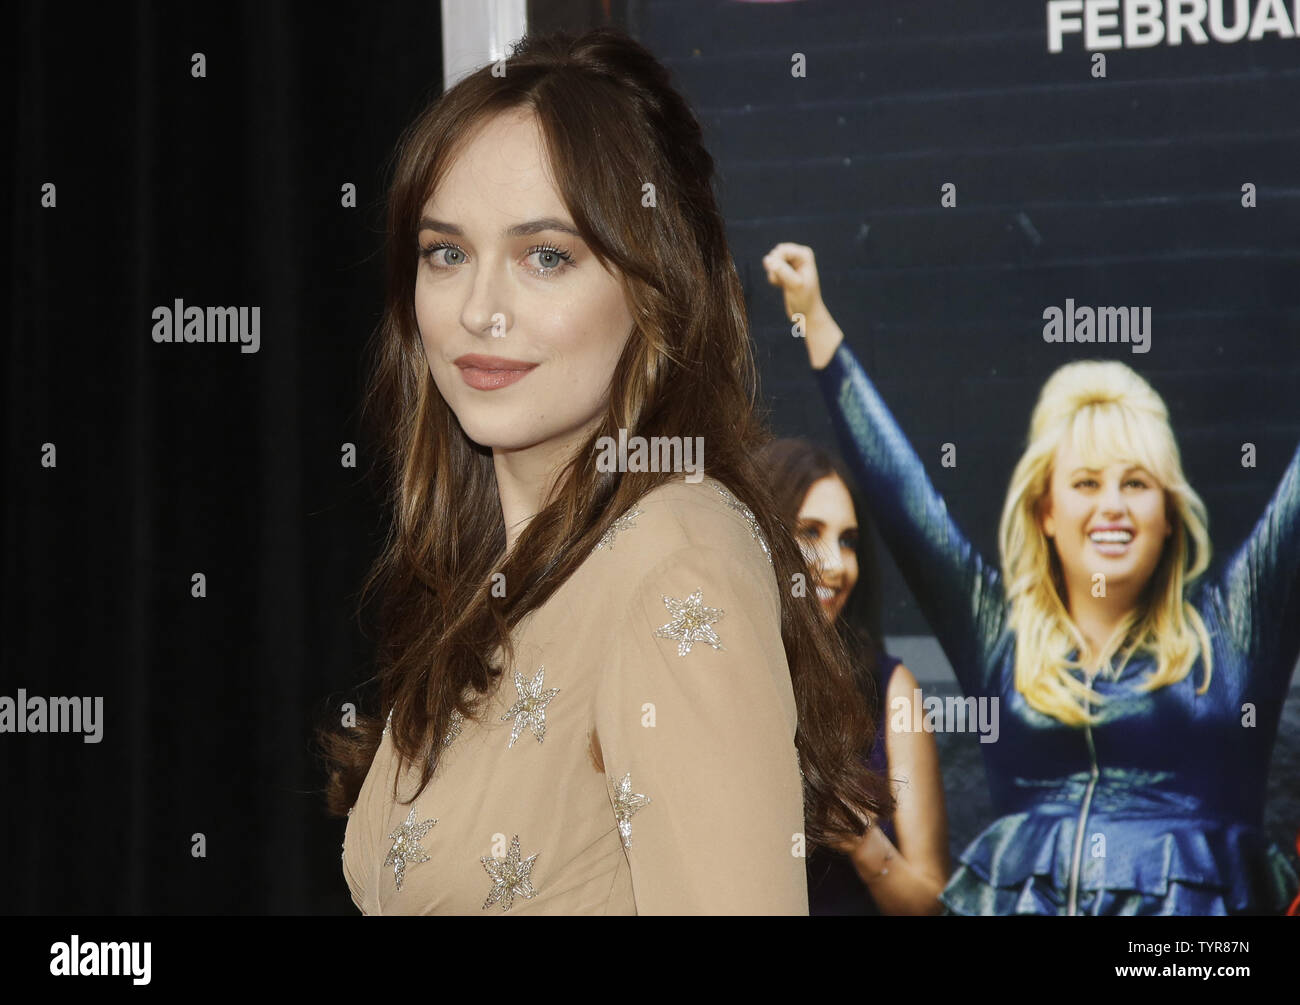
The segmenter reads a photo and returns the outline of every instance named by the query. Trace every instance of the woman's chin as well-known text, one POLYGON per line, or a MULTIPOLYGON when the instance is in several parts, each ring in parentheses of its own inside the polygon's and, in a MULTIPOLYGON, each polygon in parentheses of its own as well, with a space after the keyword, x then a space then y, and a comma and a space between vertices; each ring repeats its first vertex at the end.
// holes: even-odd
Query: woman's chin
POLYGON ((1122 556, 1092 556, 1090 561, 1082 564, 1076 575, 1070 577, 1076 582, 1085 585, 1088 593, 1093 596, 1099 596, 1097 591, 1100 584, 1096 577, 1100 575, 1105 588, 1112 590, 1116 588, 1145 587, 1156 571, 1158 560, 1144 562, 1142 556, 1130 552, 1122 556))
POLYGON ((496 421, 460 421, 461 428, 472 442, 483 449, 499 452, 512 452, 527 449, 541 442, 536 436, 521 435, 518 424, 513 426, 496 421))

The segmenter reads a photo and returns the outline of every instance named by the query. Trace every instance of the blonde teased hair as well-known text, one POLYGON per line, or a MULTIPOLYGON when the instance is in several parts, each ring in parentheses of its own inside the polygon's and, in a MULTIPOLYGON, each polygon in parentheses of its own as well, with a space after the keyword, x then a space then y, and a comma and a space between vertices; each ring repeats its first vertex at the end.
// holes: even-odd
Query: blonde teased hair
POLYGON ((1103 697, 1071 672, 1083 667, 1082 659, 1070 659, 1070 651, 1087 649, 1084 637, 1068 612, 1061 564, 1040 523, 1041 504, 1047 496, 1056 449, 1069 439, 1089 467, 1100 468, 1119 459, 1143 466, 1162 484, 1172 531, 1144 593, 1145 602, 1127 616, 1102 649, 1100 664, 1122 655, 1117 674, 1138 651, 1153 654, 1157 666, 1141 686, 1147 692, 1183 680, 1200 654, 1204 658, 1205 674, 1200 694, 1208 688, 1213 663, 1208 634, 1199 614, 1185 598, 1185 589, 1209 567, 1210 551, 1205 505, 1185 479, 1165 404, 1155 390, 1131 368, 1114 361, 1080 361, 1061 366, 1043 386, 1031 419, 1028 445, 1013 474, 1002 513, 998 538, 1010 612, 1008 625, 1016 635, 1015 686, 1031 707, 1068 725, 1081 726, 1098 719, 1084 704, 1099 705, 1103 697))

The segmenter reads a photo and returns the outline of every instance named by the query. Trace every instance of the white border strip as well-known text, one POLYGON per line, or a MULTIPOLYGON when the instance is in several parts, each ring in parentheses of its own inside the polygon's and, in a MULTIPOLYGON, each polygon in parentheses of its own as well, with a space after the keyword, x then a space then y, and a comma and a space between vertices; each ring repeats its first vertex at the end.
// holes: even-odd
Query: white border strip
POLYGON ((526 32, 526 0, 441 0, 444 90, 449 88, 465 76, 487 64, 508 56, 511 44, 519 40, 526 32))

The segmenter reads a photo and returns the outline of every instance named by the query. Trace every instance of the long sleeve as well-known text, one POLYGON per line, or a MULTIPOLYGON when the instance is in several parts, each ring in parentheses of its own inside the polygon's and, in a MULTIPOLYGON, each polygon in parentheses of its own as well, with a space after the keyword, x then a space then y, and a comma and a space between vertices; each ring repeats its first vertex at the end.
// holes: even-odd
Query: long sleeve
POLYGON ((1279 485, 1249 537, 1225 564, 1220 587, 1227 607, 1225 621, 1243 651, 1249 655, 1248 666, 1254 671, 1281 674, 1279 679, 1258 681, 1268 691, 1285 692, 1300 646, 1300 446, 1297 447, 1279 485))
POLYGON ((612 642, 612 656, 603 668, 595 704, 595 720, 608 791, 623 837, 638 914, 807 914, 806 870, 802 855, 803 803, 795 736, 797 716, 780 630, 779 598, 771 569, 754 541, 730 528, 731 537, 706 533, 713 546, 677 545, 640 578, 612 642))
POLYGON ((990 689, 994 649, 1004 629, 1006 613, 1000 573, 984 561, 951 518, 943 500, 930 481, 922 463, 845 341, 841 343, 830 363, 817 376, 847 458, 883 538, 950 661, 965 694, 981 693, 990 689))

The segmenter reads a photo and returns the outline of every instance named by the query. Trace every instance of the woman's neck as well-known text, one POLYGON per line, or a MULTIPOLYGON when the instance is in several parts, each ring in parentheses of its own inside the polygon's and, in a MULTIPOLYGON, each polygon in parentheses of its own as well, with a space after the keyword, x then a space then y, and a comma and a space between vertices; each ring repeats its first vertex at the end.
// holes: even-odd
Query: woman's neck
POLYGON ((1070 616, 1086 642, 1086 650, 1080 654, 1080 659, 1086 669, 1095 672, 1100 668, 1102 654, 1120 626, 1137 606, 1139 597, 1131 591, 1109 592, 1105 597, 1095 597, 1089 588, 1082 590, 1066 590, 1070 594, 1068 608, 1070 616))
POLYGON ((543 506, 560 472, 600 421, 599 417, 577 431, 529 447, 509 450, 493 448, 493 459, 501 508, 506 534, 506 549, 507 555, 536 514, 543 506))

